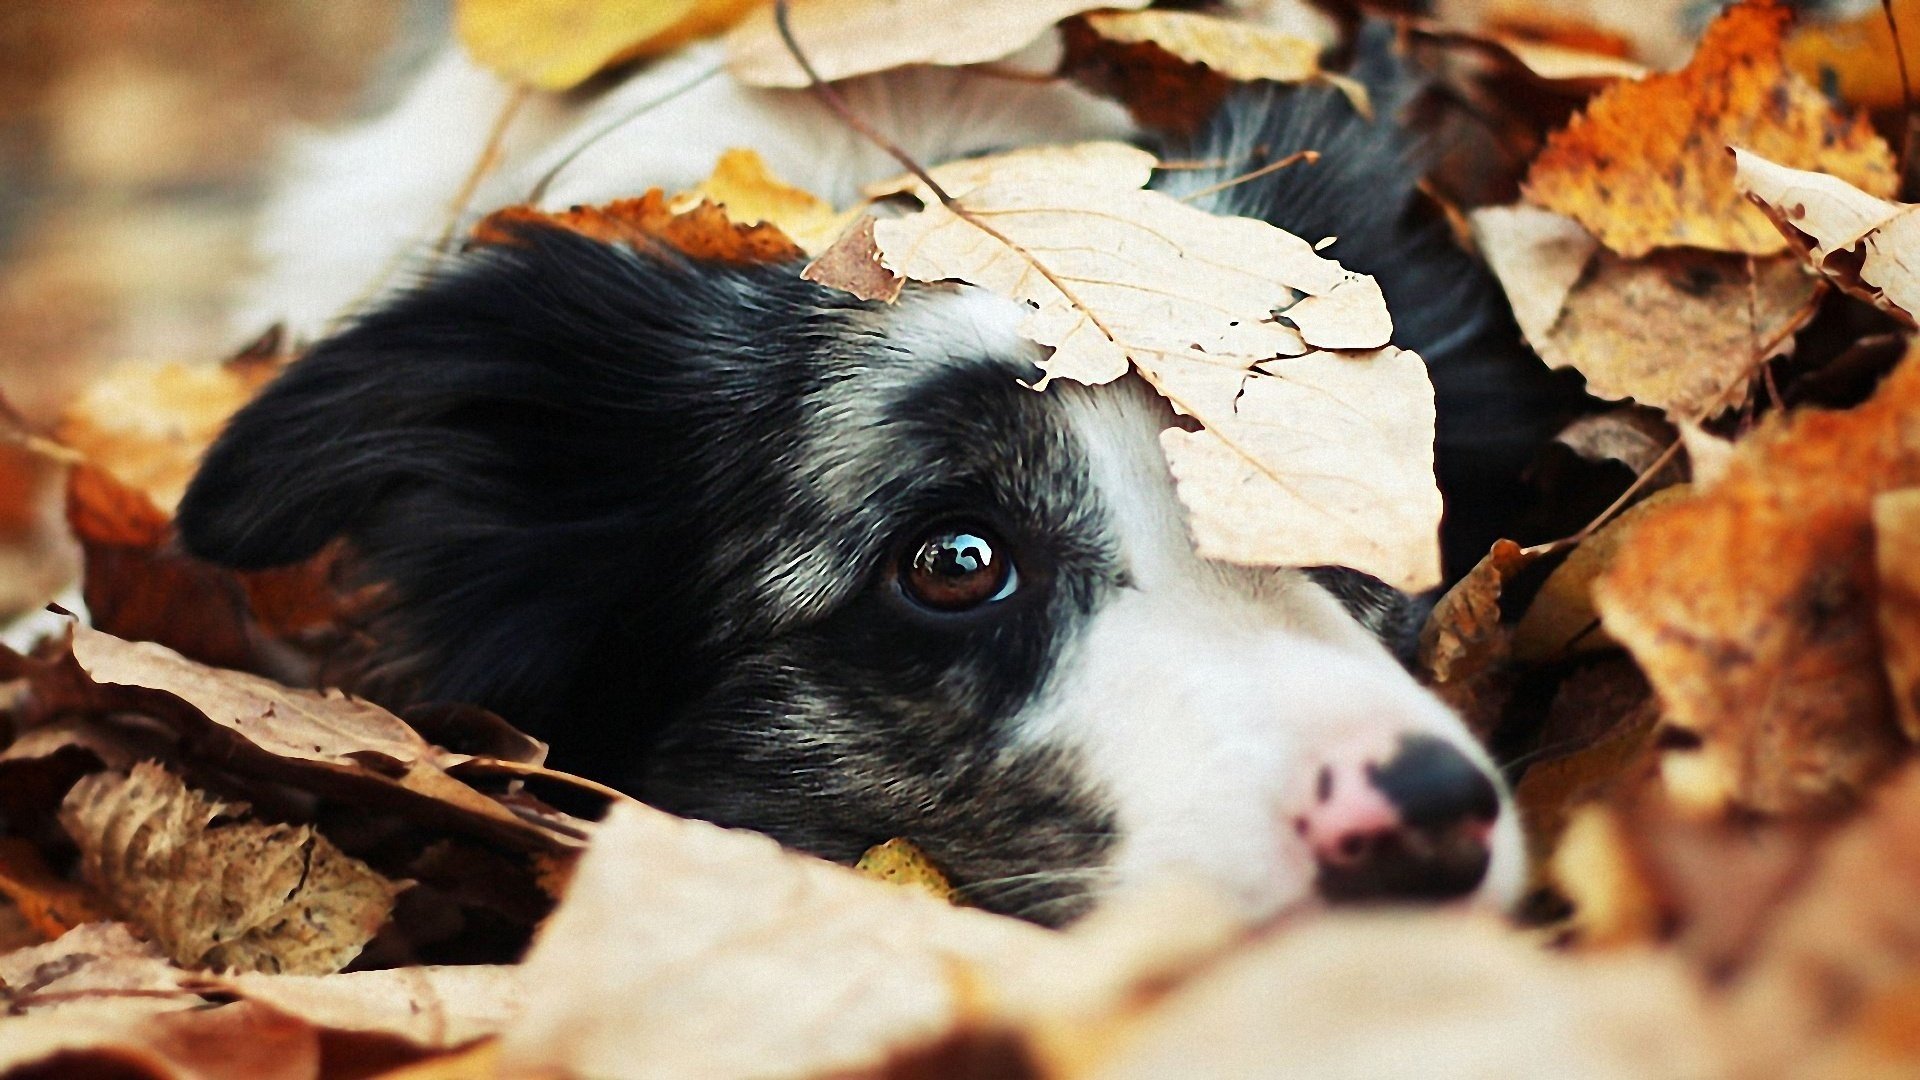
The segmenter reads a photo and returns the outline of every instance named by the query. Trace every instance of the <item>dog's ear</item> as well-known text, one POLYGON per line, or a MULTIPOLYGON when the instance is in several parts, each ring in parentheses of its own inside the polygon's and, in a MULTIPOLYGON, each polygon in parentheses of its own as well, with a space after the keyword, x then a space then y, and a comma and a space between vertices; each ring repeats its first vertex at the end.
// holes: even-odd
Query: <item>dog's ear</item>
POLYGON ((788 267, 728 267, 597 242, 557 228, 524 227, 508 242, 477 250, 314 349, 236 415, 206 456, 176 517, 181 541, 195 556, 251 569, 299 560, 337 536, 348 536, 372 575, 392 585, 396 656, 414 661, 421 696, 477 701, 519 717, 565 707, 555 697, 614 634, 632 634, 634 654, 670 660, 679 636, 669 599, 698 573, 688 553, 699 546, 697 503, 728 499, 753 477, 702 466, 704 446, 778 419, 765 413, 799 397, 765 356, 779 353, 818 300, 788 267))

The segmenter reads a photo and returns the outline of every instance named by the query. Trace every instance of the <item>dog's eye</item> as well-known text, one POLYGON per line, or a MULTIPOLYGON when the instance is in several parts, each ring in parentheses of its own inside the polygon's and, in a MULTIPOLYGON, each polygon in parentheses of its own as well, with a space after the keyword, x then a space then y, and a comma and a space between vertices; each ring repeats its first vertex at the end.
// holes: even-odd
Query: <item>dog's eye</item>
POLYGON ((942 528, 929 533, 908 551, 899 573, 900 586, 911 599, 926 607, 943 612, 963 611, 1010 596, 1018 586, 1018 575, 1007 552, 984 530, 968 528, 942 528))

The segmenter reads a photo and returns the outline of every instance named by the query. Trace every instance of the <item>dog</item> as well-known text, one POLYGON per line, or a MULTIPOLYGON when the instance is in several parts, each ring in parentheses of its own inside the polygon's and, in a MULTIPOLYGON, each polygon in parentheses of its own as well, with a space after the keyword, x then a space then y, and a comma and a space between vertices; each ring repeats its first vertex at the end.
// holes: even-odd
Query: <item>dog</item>
MULTIPOLYGON (((387 700, 458 700, 486 705, 552 743, 554 761, 676 813, 749 829, 836 861, 900 836, 924 848, 972 903, 1049 925, 1068 922, 1116 891, 1165 874, 1199 875, 1260 917, 1305 903, 1420 900, 1506 905, 1525 878, 1519 824, 1496 767, 1462 724, 1401 663, 1425 605, 1353 570, 1232 566, 1197 557, 1156 435, 1176 418, 1139 380, 1029 389, 1041 349, 1014 332, 1025 309, 969 285, 908 285, 895 305, 866 302, 801 279, 798 265, 730 266, 528 224, 507 243, 460 251, 402 284, 374 284, 403 241, 431 237, 472 159, 447 149, 483 140, 507 91, 450 55, 384 120, 302 150, 303 174, 278 197, 265 225, 271 265, 247 308, 311 332, 354 296, 375 295, 234 417, 199 469, 176 519, 183 546, 199 557, 242 569, 289 564, 340 536, 393 599, 381 628, 387 700)), ((1492 527, 1459 506, 1497 506, 1542 427, 1545 370, 1523 352, 1498 285, 1416 203, 1420 148, 1389 116, 1404 72, 1359 72, 1376 87, 1377 121, 1329 88, 1240 89, 1196 136, 1157 143, 1163 155, 1212 165, 1160 174, 1161 189, 1186 195, 1306 148, 1320 159, 1199 196, 1200 206, 1270 220, 1381 282, 1402 345, 1427 359, 1438 392, 1440 478, 1450 497, 1450 542, 1492 527)), ((560 206, 691 185, 727 146, 751 146, 797 183, 838 200, 898 169, 803 91, 748 90, 727 81, 710 46, 641 70, 591 104, 566 103, 505 138, 507 163, 480 187, 476 211, 529 196, 560 206)), ((1117 107, 1066 85, 1011 82, 961 70, 915 69, 849 81, 845 96, 924 163, 1017 145, 1119 136, 1146 139, 1117 107)))

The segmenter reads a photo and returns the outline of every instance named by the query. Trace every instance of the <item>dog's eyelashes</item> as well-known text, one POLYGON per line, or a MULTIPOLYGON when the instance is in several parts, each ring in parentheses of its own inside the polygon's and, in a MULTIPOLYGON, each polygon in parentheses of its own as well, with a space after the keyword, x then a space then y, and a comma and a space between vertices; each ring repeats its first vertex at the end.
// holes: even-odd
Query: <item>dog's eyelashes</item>
POLYGON ((931 529, 907 549, 898 571, 899 586, 908 598, 931 611, 953 613, 968 611, 1009 597, 1019 588, 1019 576, 1009 549, 990 530, 972 525, 948 526, 931 529))

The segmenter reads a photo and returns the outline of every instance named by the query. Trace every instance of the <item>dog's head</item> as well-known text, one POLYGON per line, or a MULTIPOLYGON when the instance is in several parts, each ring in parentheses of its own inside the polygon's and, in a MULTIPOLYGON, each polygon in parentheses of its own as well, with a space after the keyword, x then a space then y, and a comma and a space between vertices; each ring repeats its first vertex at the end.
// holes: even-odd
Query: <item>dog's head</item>
POLYGON ((237 416, 206 460, 178 516, 185 544, 198 555, 247 568, 288 562, 343 534, 396 596, 387 636, 416 697, 480 701, 552 740, 559 763, 616 782, 667 809, 760 831, 841 860, 896 835, 921 844, 979 903, 1049 922, 1071 917, 1104 891, 1166 870, 1200 874, 1232 888, 1259 912, 1313 897, 1509 897, 1521 873, 1517 827, 1488 762, 1458 720, 1411 680, 1380 640, 1406 612, 1400 597, 1355 575, 1225 566, 1195 556, 1155 438, 1174 418, 1141 386, 1027 388, 1038 348, 1014 334, 1021 309, 966 286, 910 288, 895 306, 872 305, 800 280, 792 266, 729 267, 598 242, 538 225, 482 250, 318 347, 237 416))

